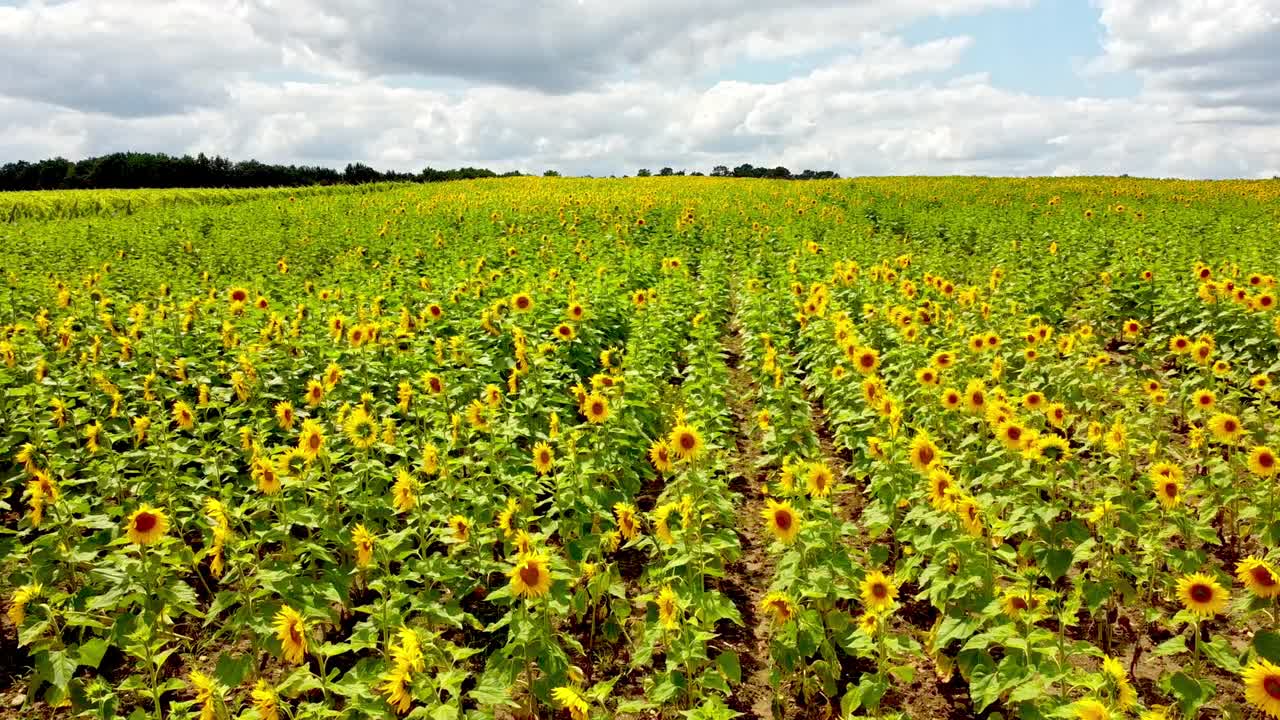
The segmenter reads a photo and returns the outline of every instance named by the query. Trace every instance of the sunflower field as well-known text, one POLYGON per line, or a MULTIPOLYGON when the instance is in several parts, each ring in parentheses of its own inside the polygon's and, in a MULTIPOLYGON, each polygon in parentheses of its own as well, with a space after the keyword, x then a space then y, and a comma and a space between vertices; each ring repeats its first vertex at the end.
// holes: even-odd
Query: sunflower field
POLYGON ((795 183, 682 177, 623 180, 528 178, 335 190, 22 194, 0 199, 0 595, 0 717, 140 719, 529 718, 1054 718, 1107 719, 1280 718, 1280 287, 1280 183, 1106 179, 887 178, 795 183))

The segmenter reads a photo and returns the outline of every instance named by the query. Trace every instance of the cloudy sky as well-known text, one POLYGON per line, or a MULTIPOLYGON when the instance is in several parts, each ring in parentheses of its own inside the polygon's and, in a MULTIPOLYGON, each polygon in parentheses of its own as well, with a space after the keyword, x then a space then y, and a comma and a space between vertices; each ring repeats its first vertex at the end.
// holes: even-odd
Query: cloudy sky
POLYGON ((1280 0, 505 0, 0 0, 0 162, 60 155, 72 158, 120 150, 218 153, 237 159, 340 166, 352 160, 402 170, 465 165, 582 174, 634 173, 638 167, 701 169, 744 162, 860 174, 1130 174, 1193 177, 1269 177, 1280 172, 1280 0))

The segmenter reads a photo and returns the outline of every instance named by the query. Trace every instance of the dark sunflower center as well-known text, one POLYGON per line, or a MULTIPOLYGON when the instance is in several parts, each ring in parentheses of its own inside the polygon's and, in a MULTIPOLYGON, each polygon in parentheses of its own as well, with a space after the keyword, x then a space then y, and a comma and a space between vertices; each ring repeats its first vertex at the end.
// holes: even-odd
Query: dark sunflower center
POLYGON ((1011 441, 1016 442, 1021 439, 1022 432, 1020 428, 1014 427, 1010 427, 1006 433, 1006 437, 1011 441))
POLYGON ((971 400, 972 404, 976 405, 980 405, 984 404, 985 398, 983 393, 979 392, 976 392, 971 395, 971 400))
POLYGON ((308 442, 310 449, 315 450, 320 449, 322 438, 317 434, 312 434, 309 438, 308 442))
POLYGON ((539 456, 541 463, 545 464, 549 464, 551 461, 550 453, 546 451, 542 451, 539 456))
POLYGON ((680 438, 680 446, 686 451, 694 449, 696 445, 696 438, 690 433, 683 433, 680 438))
POLYGON ((1202 584, 1193 584, 1189 590, 1189 595, 1192 600, 1197 603, 1202 604, 1211 602, 1214 596, 1213 590, 1208 585, 1202 584))
POLYGON ((1019 610, 1025 610, 1029 607, 1027 603, 1022 597, 1016 597, 1011 600, 1010 604, 1014 609, 1019 610))
POLYGON ((883 599, 887 597, 888 593, 888 589, 883 583, 877 583, 872 585, 872 595, 877 599, 883 599))
POLYGON ((1275 458, 1272 454, 1265 452, 1259 454, 1258 459, 1258 464, 1264 468, 1272 468, 1275 464, 1275 458))
POLYGON ((1164 485, 1164 492, 1167 497, 1172 498, 1176 497, 1178 493, 1178 487, 1175 483, 1169 482, 1164 485))
POLYGON ((1262 684, 1265 693, 1276 701, 1280 701, 1280 675, 1268 675, 1263 679, 1262 684))
POLYGON ((868 355, 864 355, 860 358, 860 362, 863 367, 871 367, 874 363, 874 357, 868 355))
POLYGON ((1272 587, 1276 586, 1278 581, 1272 573, 1265 567, 1257 566, 1250 570, 1251 577, 1255 583, 1263 587, 1272 587))
POLYGON ((593 403, 591 407, 592 414, 598 416, 603 415, 604 411, 604 407, 603 403, 596 401, 598 402, 593 403))
POLYGON ((525 565, 520 569, 519 574, 521 581, 528 586, 536 586, 539 582, 541 578, 541 570, 535 565, 525 565))
POLYGON ((793 519, 790 512, 785 510, 780 510, 775 513, 774 519, 776 525, 781 531, 786 531, 790 529, 793 523, 793 519))
POLYGON ((143 512, 138 514, 135 520, 135 529, 140 532, 148 532, 154 529, 158 523, 158 519, 153 513, 147 512, 143 512))
POLYGON ((1237 426, 1235 422, 1230 420, 1228 420, 1223 423, 1223 428, 1225 432, 1229 433, 1233 433, 1237 431, 1237 426))

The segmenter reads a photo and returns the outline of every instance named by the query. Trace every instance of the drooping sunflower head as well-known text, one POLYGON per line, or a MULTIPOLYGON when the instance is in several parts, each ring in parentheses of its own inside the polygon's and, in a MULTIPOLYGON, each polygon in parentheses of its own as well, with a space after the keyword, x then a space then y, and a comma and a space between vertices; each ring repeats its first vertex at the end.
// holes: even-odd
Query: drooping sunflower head
POLYGON ((795 605, 787 594, 779 591, 774 591, 767 594, 760 603, 762 609, 772 613, 774 619, 778 624, 787 623, 795 614, 795 605))
POLYGON ((301 663, 307 651, 308 644, 306 627, 302 615, 286 604, 274 615, 274 622, 277 638, 280 642, 284 659, 287 663, 294 664, 301 663))

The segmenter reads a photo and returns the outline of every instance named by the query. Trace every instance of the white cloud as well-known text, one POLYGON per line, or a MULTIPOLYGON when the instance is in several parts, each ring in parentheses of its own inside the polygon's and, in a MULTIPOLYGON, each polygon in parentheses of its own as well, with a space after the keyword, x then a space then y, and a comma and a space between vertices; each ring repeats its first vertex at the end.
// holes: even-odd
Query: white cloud
MULTIPOLYGON (((1106 66, 1139 72, 1144 92, 1128 99, 1063 98, 1002 89, 985 73, 954 76, 974 41, 964 36, 911 44, 894 34, 894 27, 931 12, 924 0, 783 3, 567 0, 541 4, 433 2, 429 11, 399 0, 179 0, 177 5, 125 6, 122 0, 71 0, 0 10, 0 60, 22 71, 0 75, 0 161, 133 150, 219 153, 233 158, 339 166, 355 161, 404 170, 477 164, 495 169, 606 174, 669 166, 703 170, 746 162, 862 174, 948 173, 1001 174, 1121 173, 1212 177, 1273 174, 1280 165, 1280 121, 1265 111, 1280 62, 1255 49, 1274 36, 1266 1, 1236 0, 1238 17, 1195 12, 1196 3, 1159 0, 1145 25, 1140 0, 1101 0, 1106 66), (800 57, 812 67, 777 82, 709 81, 702 64, 800 57), (447 75, 462 79, 434 85, 429 77, 447 75)), ((962 0, 951 11, 964 12, 1023 0, 962 0)))

